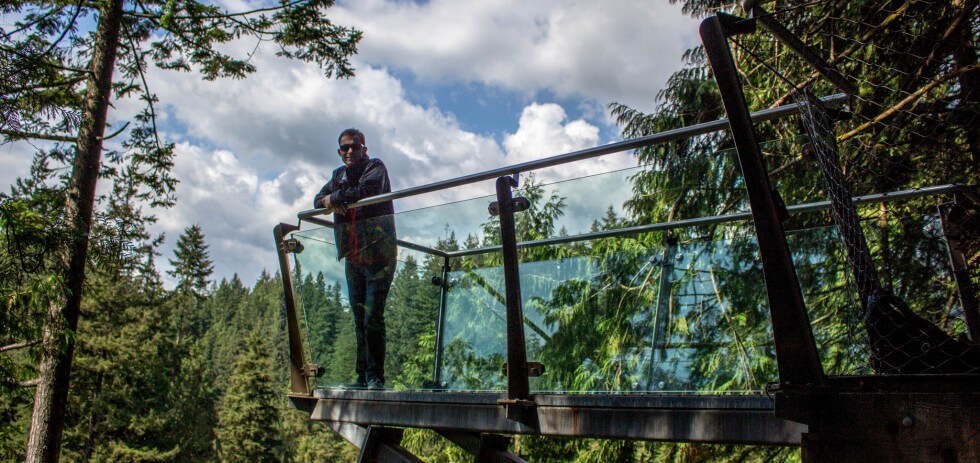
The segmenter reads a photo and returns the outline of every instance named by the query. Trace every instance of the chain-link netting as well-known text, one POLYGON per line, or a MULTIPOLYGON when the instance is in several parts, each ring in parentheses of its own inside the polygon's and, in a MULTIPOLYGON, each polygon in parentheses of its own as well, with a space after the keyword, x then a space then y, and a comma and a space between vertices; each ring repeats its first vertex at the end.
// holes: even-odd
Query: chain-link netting
MULTIPOLYGON (((769 159, 771 174, 782 174, 784 170, 818 169, 823 176, 824 196, 832 200, 832 217, 848 259, 852 281, 861 300, 860 315, 864 328, 851 343, 864 346, 872 371, 883 374, 980 374, 980 348, 966 336, 965 322, 950 323, 950 314, 964 310, 928 306, 939 298, 931 294, 919 296, 916 291, 955 294, 957 287, 951 281, 940 288, 930 286, 914 251, 922 239, 901 231, 910 224, 897 222, 935 223, 935 202, 881 203, 876 217, 859 214, 851 200, 852 196, 920 188, 950 183, 974 184, 980 173, 976 157, 980 150, 980 66, 976 63, 979 25, 977 1, 928 1, 862 2, 845 1, 765 3, 751 13, 763 25, 757 33, 733 37, 733 52, 741 72, 745 94, 751 110, 794 102, 800 107, 803 126, 779 123, 759 128, 764 137, 791 137, 801 131, 805 136, 795 159, 769 159), (772 19, 805 44, 854 87, 843 110, 829 108, 813 95, 837 94, 841 88, 775 37, 772 19), (876 235, 870 247, 866 232, 876 235)), ((980 248, 962 249, 967 265, 978 266, 980 248)), ((948 273, 948 262, 935 262, 936 273, 948 273)))
POLYGON ((931 322, 913 312, 902 299, 882 289, 860 222, 850 189, 839 164, 834 122, 824 105, 804 89, 794 93, 813 152, 824 178, 825 187, 831 199, 833 217, 843 243, 862 304, 862 321, 866 331, 871 363, 874 371, 882 374, 973 373, 980 371, 980 353, 969 343, 955 339, 931 322))

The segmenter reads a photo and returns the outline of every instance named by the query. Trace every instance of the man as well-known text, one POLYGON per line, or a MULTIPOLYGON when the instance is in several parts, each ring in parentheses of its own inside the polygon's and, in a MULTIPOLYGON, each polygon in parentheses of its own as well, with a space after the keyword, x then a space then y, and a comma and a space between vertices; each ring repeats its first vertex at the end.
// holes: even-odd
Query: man
POLYGON ((354 318, 356 346, 356 382, 346 386, 353 388, 383 389, 385 382, 384 367, 386 343, 384 308, 395 271, 396 247, 393 203, 389 201, 353 208, 347 206, 364 198, 390 192, 390 183, 385 164, 379 159, 369 159, 364 133, 352 128, 341 132, 338 153, 344 165, 334 170, 330 180, 315 197, 314 208, 325 208, 334 213, 335 226, 334 231, 339 259, 344 259, 349 298, 354 318))

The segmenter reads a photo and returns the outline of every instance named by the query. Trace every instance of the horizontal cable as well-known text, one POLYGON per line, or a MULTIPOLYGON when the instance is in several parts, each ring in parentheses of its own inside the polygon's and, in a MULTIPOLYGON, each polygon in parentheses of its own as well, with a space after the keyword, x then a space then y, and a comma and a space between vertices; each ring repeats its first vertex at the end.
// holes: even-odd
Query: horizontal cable
MULTIPOLYGON (((675 129, 646 136, 540 159, 428 184, 409 188, 366 198, 354 203, 348 204, 346 208, 359 207, 409 197, 497 178, 502 176, 511 175, 588 159, 647 146, 660 144, 704 134, 716 132, 728 128, 728 118, 675 129)), ((795 103, 751 113, 752 121, 761 122, 785 117, 799 112, 799 107, 795 103)), ((325 207, 303 211, 298 214, 299 220, 305 220, 311 217, 330 213, 325 207)), ((848 96, 844 94, 834 94, 820 99, 827 104, 838 104, 847 100, 848 96)))
MULTIPOLYGON (((517 248, 529 248, 632 235, 643 233, 751 220, 751 212, 742 212, 723 215, 656 223, 588 233, 521 242, 517 243, 517 248)), ((965 184, 946 184, 884 193, 856 196, 851 199, 856 205, 881 202, 891 202, 925 196, 937 196, 967 189, 965 184)), ((401 240, 396 240, 398 245, 410 249, 449 258, 471 256, 501 250, 501 245, 496 245, 457 251, 445 251, 401 240)), ((791 214, 796 214, 830 209, 831 200, 787 206, 787 211, 791 214)), ((333 222, 319 217, 306 217, 305 221, 330 228, 334 227, 333 222)))
MULTIPOLYGON (((589 233, 522 242, 517 243, 517 248, 529 248, 598 239, 625 236, 648 232, 669 230, 747 220, 752 220, 751 212, 743 212, 724 215, 681 220, 635 226, 589 233)), ((862 204, 874 202, 889 202, 918 197, 951 193, 966 188, 961 183, 944 185, 853 197, 852 201, 856 204, 862 204)), ((794 214, 829 209, 831 205, 830 200, 789 206, 787 210, 790 214, 794 214)), ((495 251, 500 249, 499 245, 463 250, 448 253, 450 257, 460 257, 481 254, 495 251)))

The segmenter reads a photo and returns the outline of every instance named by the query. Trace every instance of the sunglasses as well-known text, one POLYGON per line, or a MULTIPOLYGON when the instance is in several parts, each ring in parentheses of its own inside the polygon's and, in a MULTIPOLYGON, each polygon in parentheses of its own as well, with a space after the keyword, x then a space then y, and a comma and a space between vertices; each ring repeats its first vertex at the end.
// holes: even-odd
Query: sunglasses
POLYGON ((340 145, 339 150, 341 153, 345 153, 352 149, 352 150, 356 152, 360 151, 364 146, 360 143, 352 143, 340 145))

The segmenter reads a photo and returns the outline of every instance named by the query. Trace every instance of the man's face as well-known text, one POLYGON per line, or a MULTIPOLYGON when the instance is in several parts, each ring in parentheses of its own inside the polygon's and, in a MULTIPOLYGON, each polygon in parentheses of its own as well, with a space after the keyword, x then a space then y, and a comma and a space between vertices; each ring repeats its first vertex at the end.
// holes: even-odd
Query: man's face
POLYGON ((363 157, 367 153, 367 149, 366 145, 362 144, 351 137, 346 135, 340 138, 340 146, 338 150, 338 153, 345 165, 349 167, 354 164, 363 157))

